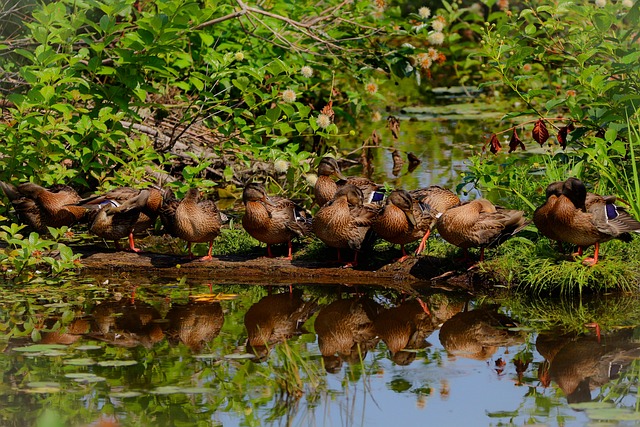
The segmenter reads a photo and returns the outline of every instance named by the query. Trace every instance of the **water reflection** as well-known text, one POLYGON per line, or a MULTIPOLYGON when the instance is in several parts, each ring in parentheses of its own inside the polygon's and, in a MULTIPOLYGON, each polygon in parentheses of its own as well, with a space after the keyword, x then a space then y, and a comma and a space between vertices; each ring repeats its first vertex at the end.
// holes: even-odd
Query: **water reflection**
POLYGON ((316 318, 314 325, 318 338, 318 346, 323 359, 326 372, 335 373, 339 371, 344 361, 348 363, 358 363, 366 357, 368 351, 377 345, 378 339, 374 325, 374 321, 381 309, 380 305, 366 297, 354 297, 345 299, 339 299, 321 308, 316 318))
MULTIPOLYGON (((0 305, 0 327, 12 334, 0 354, 0 415, 3 425, 37 425, 45 416, 57 418, 59 426, 86 426, 103 414, 118 425, 154 426, 161 425, 385 425, 429 419, 435 425, 471 425, 539 423, 549 425, 583 425, 588 419, 586 413, 573 411, 567 403, 601 399, 601 387, 627 371, 628 364, 640 357, 640 348, 633 325, 640 323, 638 298, 605 298, 582 306, 511 301, 508 306, 470 300, 465 296, 443 293, 421 297, 429 307, 428 315, 415 299, 387 292, 339 296, 335 287, 295 287, 294 292, 275 293, 259 287, 219 288, 207 298, 190 298, 190 288, 155 287, 146 293, 142 285, 135 300, 117 297, 116 289, 108 291, 111 297, 76 301, 72 295, 52 302, 41 297, 27 298, 20 293, 0 305), (576 328, 525 330, 520 326, 540 323, 543 307, 547 314, 562 308, 565 320, 580 313, 576 328), (597 320, 606 326, 601 341, 583 324, 597 320), (218 292, 238 294, 235 300, 215 298, 218 292), (42 333, 37 345, 32 341, 38 328, 42 333)), ((9 298, 6 289, 0 298, 9 298)))
POLYGON ((219 302, 205 301, 193 301, 186 304, 174 304, 169 311, 166 316, 169 321, 167 335, 172 343, 181 342, 190 348, 193 352, 198 353, 204 345, 210 342, 217 337, 221 330, 224 323, 224 315, 222 307, 219 302))
POLYGON ((248 309, 244 317, 244 323, 248 334, 247 347, 259 360, 265 360, 271 347, 303 332, 302 326, 314 312, 317 306, 315 301, 303 301, 301 289, 292 292, 268 295, 259 300, 248 309))
POLYGON ((618 374, 622 371, 633 361, 640 358, 640 345, 632 328, 626 328, 607 335, 602 341, 594 336, 581 336, 571 333, 547 332, 539 334, 536 340, 536 349, 546 359, 540 375, 547 380, 545 384, 549 385, 549 380, 555 382, 565 394, 569 403, 587 402, 592 400, 592 391, 618 377, 618 374))
POLYGON ((497 311, 498 307, 483 307, 474 310, 460 312, 452 317, 442 325, 439 336, 442 344, 447 351, 451 355, 480 360, 485 360, 493 356, 499 348, 513 346, 524 342, 525 336, 519 332, 514 332, 509 329, 516 327, 515 321, 507 316, 497 311))

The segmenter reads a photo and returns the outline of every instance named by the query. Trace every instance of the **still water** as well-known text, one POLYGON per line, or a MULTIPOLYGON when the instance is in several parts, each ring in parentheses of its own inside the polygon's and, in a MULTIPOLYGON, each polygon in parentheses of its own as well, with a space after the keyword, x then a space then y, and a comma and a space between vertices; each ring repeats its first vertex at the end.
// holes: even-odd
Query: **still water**
POLYGON ((476 300, 456 293, 434 293, 424 297, 429 311, 428 315, 414 299, 388 291, 317 285, 285 287, 212 285, 184 282, 135 284, 125 281, 71 283, 54 290, 4 287, 0 296, 0 326, 3 332, 0 372, 3 379, 0 391, 0 425, 7 426, 310 426, 386 426, 406 423, 443 426, 520 425, 579 426, 605 421, 612 425, 637 425, 640 416, 635 412, 640 355, 638 299, 626 296, 597 298, 593 301, 529 301, 501 298, 476 300), (588 322, 600 322, 603 336, 598 338, 588 322))

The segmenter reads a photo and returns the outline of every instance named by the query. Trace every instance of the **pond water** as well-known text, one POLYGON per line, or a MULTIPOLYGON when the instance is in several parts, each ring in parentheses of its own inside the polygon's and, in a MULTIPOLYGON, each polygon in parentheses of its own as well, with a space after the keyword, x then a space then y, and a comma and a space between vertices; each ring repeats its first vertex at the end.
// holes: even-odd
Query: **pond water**
POLYGON ((637 297, 607 296, 588 301, 489 299, 475 300, 457 293, 434 293, 424 297, 429 315, 416 300, 389 291, 330 286, 265 287, 196 284, 183 281, 161 284, 93 281, 66 284, 56 289, 2 287, 0 298, 0 325, 4 336, 0 358, 0 425, 7 426, 281 426, 384 426, 409 423, 449 426, 474 425, 518 425, 579 426, 606 421, 611 425, 638 425, 637 404, 640 343, 637 339, 640 313, 637 297), (599 340, 589 322, 599 322, 603 332, 599 340))

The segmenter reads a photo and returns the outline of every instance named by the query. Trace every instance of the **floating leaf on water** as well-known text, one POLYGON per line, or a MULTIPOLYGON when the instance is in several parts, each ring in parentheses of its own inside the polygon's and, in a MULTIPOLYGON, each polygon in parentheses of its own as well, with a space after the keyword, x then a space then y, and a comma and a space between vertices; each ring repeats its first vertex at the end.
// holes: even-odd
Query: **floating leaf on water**
POLYGON ((35 344, 30 346, 17 347, 12 350, 19 352, 29 352, 31 353, 48 351, 53 350, 63 350, 67 348, 67 345, 55 344, 35 344))
POLYGON ((233 359, 231 360, 238 359, 252 359, 256 357, 254 354, 246 353, 233 353, 224 356, 225 359, 233 359))
POLYGON ((43 394, 56 393, 61 391, 62 390, 58 387, 49 386, 47 387, 41 387, 25 389, 22 390, 23 392, 31 394, 43 394))
POLYGON ((98 345, 82 345, 75 348, 75 349, 80 351, 97 350, 102 349, 102 347, 98 345))
POLYGON ((116 392, 110 393, 110 397, 117 398, 130 398, 137 397, 142 395, 142 393, 134 391, 126 391, 122 392, 116 392))
POLYGON ((47 351, 37 354, 40 355, 50 357, 55 357, 64 356, 68 354, 69 353, 57 350, 50 350, 52 351, 47 351))
POLYGON ((218 301, 233 300, 239 296, 236 294, 231 294, 219 293, 217 294, 202 294, 190 295, 189 298, 194 300, 197 302, 205 302, 209 301, 214 302, 218 301))
POLYGON ((572 409, 578 410, 593 409, 606 409, 615 408, 615 404, 611 402, 600 402, 595 401, 591 402, 573 403, 569 405, 572 409))
POLYGON ((98 362, 98 365, 104 367, 112 367, 129 366, 136 365, 138 362, 134 360, 113 360, 109 361, 102 361, 98 362))
POLYGON ((33 381, 35 382, 30 382, 26 384, 27 387, 32 388, 39 388, 46 387, 59 388, 60 384, 56 382, 48 381, 33 381))
POLYGON ((217 359, 218 357, 218 355, 209 353, 210 354, 201 354, 193 355, 193 358, 196 359, 217 359))
POLYGON ((70 373, 65 375, 65 377, 69 378, 77 382, 92 383, 106 381, 106 378, 98 376, 94 374, 90 373, 70 373))
POLYGON ((96 363, 94 359, 88 358, 77 358, 75 359, 68 359, 63 361, 63 364, 67 365, 78 366, 88 366, 93 365, 96 363))
POLYGON ((623 408, 603 408, 599 409, 588 409, 586 413, 588 417, 592 420, 629 421, 636 421, 640 420, 640 413, 634 412, 629 409, 623 408))
POLYGON ((163 386, 150 391, 150 393, 155 394, 197 394, 210 393, 214 392, 214 389, 199 387, 187 387, 167 386, 163 386))

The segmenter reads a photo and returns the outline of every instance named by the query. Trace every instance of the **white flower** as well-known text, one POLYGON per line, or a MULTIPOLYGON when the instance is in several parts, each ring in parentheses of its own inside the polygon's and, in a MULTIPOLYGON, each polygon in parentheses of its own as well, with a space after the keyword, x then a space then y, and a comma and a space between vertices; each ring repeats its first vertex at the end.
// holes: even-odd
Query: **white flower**
POLYGON ((234 56, 237 61, 242 61, 244 59, 244 55, 243 52, 239 51, 240 52, 236 52, 234 56))
POLYGON ((402 46, 404 48, 415 49, 415 46, 411 45, 413 44, 407 43, 403 43, 402 46))
POLYGON ((431 13, 431 12, 430 8, 426 7, 420 7, 418 11, 418 13, 420 16, 420 17, 424 19, 428 19, 430 17, 431 13))
POLYGON ((308 173, 310 174, 306 174, 305 177, 306 181, 309 186, 314 187, 318 178, 316 174, 312 173, 308 173))
POLYGON ((595 0, 595 5, 598 7, 602 8, 606 6, 606 0, 595 0))
POLYGON ((321 113, 317 117, 316 121, 317 125, 321 128, 326 128, 331 124, 331 120, 329 116, 325 114, 321 113))
POLYGON ((444 41, 444 36, 442 32, 433 32, 428 36, 428 40, 430 44, 437 45, 442 45, 444 41))
POLYGON ((309 66, 303 66, 300 71, 303 76, 307 78, 309 78, 313 76, 313 69, 309 66))
POLYGON ((440 55, 437 49, 430 47, 427 53, 429 58, 433 61, 435 61, 439 59, 440 55))
POLYGON ((294 91, 290 89, 287 89, 282 92, 282 100, 288 103, 293 103, 296 99, 296 95, 294 91))
POLYGON ((289 168, 289 164, 286 160, 279 159, 274 162, 274 168, 276 172, 281 173, 286 173, 289 168))
POLYGON ((444 19, 440 19, 440 17, 436 17, 431 24, 432 27, 434 31, 438 32, 442 32, 442 31, 445 27, 445 23, 444 19))
POLYGON ((623 0, 621 3, 624 8, 629 8, 633 7, 633 0, 623 0))

